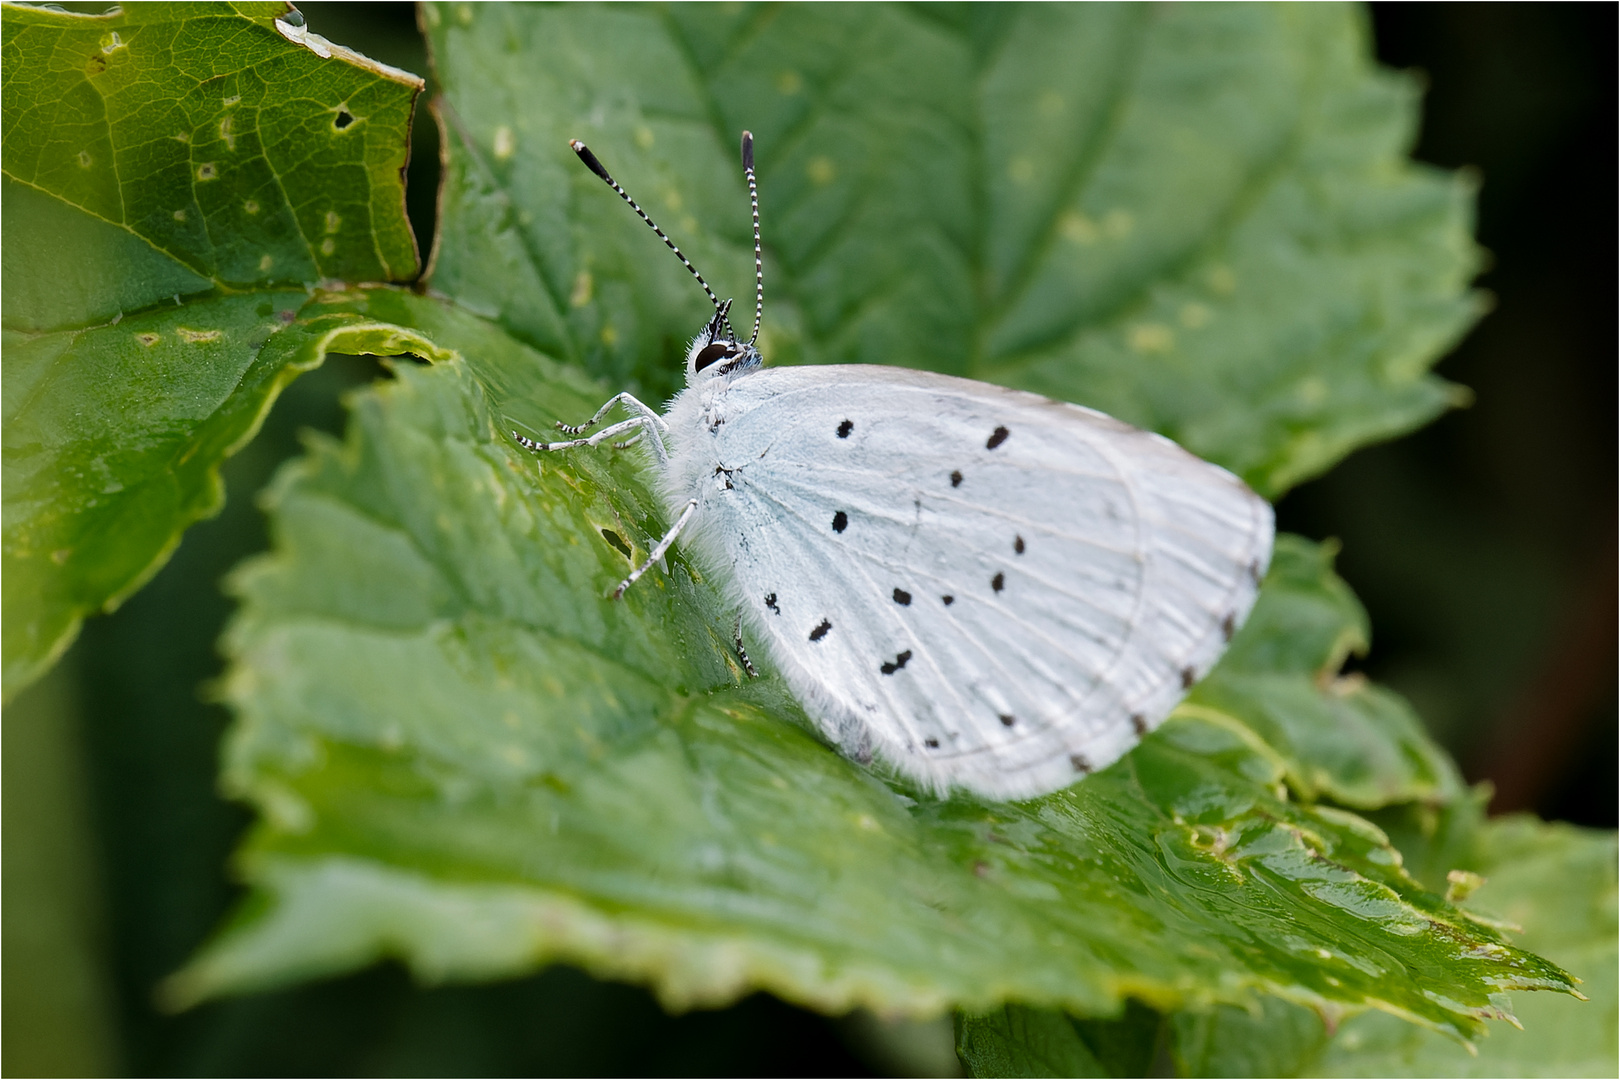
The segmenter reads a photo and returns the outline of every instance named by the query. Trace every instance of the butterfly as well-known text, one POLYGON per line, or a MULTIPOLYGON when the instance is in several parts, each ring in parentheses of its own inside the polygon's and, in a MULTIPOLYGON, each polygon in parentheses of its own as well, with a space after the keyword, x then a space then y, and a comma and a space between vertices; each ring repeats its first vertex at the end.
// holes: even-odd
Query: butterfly
POLYGON ((763 315, 763 269, 752 135, 743 132, 742 157, 753 216, 757 304, 752 335, 744 341, 729 322, 730 307, 581 141, 570 148, 658 234, 699 282, 716 310, 686 352, 686 386, 661 413, 621 392, 582 426, 557 425, 571 440, 543 443, 512 434, 534 453, 646 440, 672 524, 646 559, 610 593, 617 600, 680 539, 691 561, 718 581, 737 612, 736 647, 749 675, 757 673, 744 647, 745 629, 829 741, 862 765, 877 758, 938 795, 958 788, 991 801, 1032 797, 1065 787, 1114 762, 1161 722, 1222 652, 1251 609, 1270 558, 1274 527, 1271 507, 1233 475, 1169 441, 1087 408, 981 382, 873 364, 766 368, 756 344, 763 315), (615 407, 630 417, 600 427, 615 407))

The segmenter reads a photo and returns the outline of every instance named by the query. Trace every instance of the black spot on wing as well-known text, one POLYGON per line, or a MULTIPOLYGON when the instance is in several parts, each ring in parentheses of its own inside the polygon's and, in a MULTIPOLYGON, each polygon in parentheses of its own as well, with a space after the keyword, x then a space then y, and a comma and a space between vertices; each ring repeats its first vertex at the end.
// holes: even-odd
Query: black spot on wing
POLYGON ((848 516, 844 511, 840 510, 835 513, 832 523, 832 527, 835 532, 841 534, 848 527, 848 516))
POLYGON ((1093 766, 1085 756, 1080 754, 1071 754, 1069 760, 1075 772, 1083 774, 1088 774, 1093 770, 1093 766))
POLYGON ((1180 676, 1181 685, 1183 689, 1190 689, 1197 680, 1197 673, 1193 667, 1189 666, 1182 669, 1180 676))
POLYGON ((912 657, 912 653, 909 649, 898 654, 893 662, 886 662, 881 665, 880 670, 883 675, 891 675, 896 671, 905 667, 907 663, 912 657))
POLYGON ((836 432, 838 438, 843 439, 847 438, 851 432, 854 426, 851 420, 845 418, 839 425, 836 432))
POLYGON ((828 619, 824 618, 809 634, 809 640, 813 642, 818 642, 823 639, 833 626, 828 619))
POLYGON ((938 749, 939 745, 939 742, 937 738, 929 737, 924 740, 924 745, 930 749, 938 749))
POLYGON ((911 594, 897 587, 893 591, 893 598, 895 602, 903 606, 910 606, 912 599, 911 594))
POLYGON ((1224 640, 1229 642, 1233 639, 1235 632, 1235 613, 1228 613, 1222 621, 1221 628, 1224 640))
POLYGON ((1004 573, 998 572, 991 580, 991 585, 994 592, 998 593, 1004 590, 1005 582, 1004 573))
POLYGON ((1259 561, 1254 559, 1249 566, 1249 573, 1255 585, 1259 586, 1262 582, 1263 577, 1259 561))
POLYGON ((780 609, 777 603, 777 595, 773 592, 764 596, 764 605, 775 614, 780 615, 780 609))
POLYGON ((998 447, 1006 441, 1010 434, 1009 430, 1003 426, 998 426, 989 437, 986 444, 986 448, 992 450, 998 447))
POLYGON ((1002 725, 1009 728, 1013 726, 1016 722, 1016 718, 1010 714, 1000 714, 999 719, 1002 725))
POLYGON ((1144 716, 1141 714, 1133 714, 1130 718, 1131 725, 1138 737, 1144 737, 1148 732, 1148 726, 1144 716))
POLYGON ((1021 535, 1015 535, 1013 547, 1016 554, 1023 554, 1025 551, 1025 543, 1021 535))
POLYGON ((955 599, 952 595, 947 594, 942 596, 942 601, 945 606, 949 606, 953 604, 955 599))
POLYGON ((954 488, 959 487, 963 480, 963 474, 958 470, 953 470, 950 475, 951 485, 954 488))

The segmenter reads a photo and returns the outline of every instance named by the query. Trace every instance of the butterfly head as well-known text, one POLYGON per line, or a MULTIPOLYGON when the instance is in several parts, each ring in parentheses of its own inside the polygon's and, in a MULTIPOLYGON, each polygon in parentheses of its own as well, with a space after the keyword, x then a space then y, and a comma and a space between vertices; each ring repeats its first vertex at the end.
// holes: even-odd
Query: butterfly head
POLYGON ((569 146, 590 170, 613 189, 658 236, 694 277, 716 309, 715 313, 690 344, 686 361, 687 385, 693 386, 719 376, 732 376, 760 367, 763 359, 755 344, 759 337, 763 310, 763 266, 759 222, 757 183, 754 167, 752 134, 744 130, 741 145, 744 174, 749 189, 753 228, 756 296, 755 315, 752 335, 744 342, 733 329, 727 317, 732 300, 720 301, 707 282, 673 242, 611 176, 583 142, 571 139, 569 146))
POLYGON ((715 314, 694 338, 689 347, 686 360, 686 377, 688 386, 693 386, 716 377, 737 375, 762 365, 761 355, 751 341, 738 340, 727 318, 731 303, 728 299, 717 307, 715 314))

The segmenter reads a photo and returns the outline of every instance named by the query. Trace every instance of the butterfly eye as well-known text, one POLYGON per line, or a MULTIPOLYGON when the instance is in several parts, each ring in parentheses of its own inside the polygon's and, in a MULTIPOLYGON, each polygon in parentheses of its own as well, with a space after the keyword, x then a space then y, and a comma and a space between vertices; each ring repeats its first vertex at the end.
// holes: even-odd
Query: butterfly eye
POLYGON ((713 343, 701 350, 696 357, 694 370, 699 372, 728 355, 730 348, 729 344, 713 343))

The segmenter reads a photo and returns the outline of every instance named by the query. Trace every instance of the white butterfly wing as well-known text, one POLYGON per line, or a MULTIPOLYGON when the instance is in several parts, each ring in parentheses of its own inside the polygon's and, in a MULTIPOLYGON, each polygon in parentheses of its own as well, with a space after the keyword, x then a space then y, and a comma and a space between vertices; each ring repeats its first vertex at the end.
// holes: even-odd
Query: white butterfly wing
POLYGON ((1083 408, 981 383, 903 369, 849 366, 760 370, 739 378, 711 400, 712 413, 676 449, 699 505, 689 546, 701 563, 730 583, 748 628, 826 733, 857 759, 875 753, 939 792, 955 785, 994 799, 1050 792, 1114 761, 1163 718, 1215 660, 1252 605, 1273 544, 1272 509, 1233 476, 1159 437, 1083 408))

